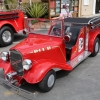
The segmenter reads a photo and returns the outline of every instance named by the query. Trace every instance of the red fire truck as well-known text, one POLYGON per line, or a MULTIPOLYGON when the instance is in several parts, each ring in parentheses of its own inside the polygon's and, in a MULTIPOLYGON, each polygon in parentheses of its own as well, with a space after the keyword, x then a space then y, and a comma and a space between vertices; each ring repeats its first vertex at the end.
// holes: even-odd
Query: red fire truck
POLYGON ((5 84, 15 88, 18 90, 22 90, 17 87, 22 85, 24 81, 29 82, 27 83, 35 84, 37 83, 40 89, 44 91, 50 91, 53 87, 55 83, 56 79, 56 71, 61 70, 71 71, 81 62, 89 56, 93 56, 93 57, 97 55, 99 51, 100 35, 100 17, 97 17, 93 18, 76 18, 56 19, 50 19, 52 20, 46 19, 34 19, 34 18, 26 20, 26 29, 29 30, 29 34, 27 38, 15 46, 10 49, 9 52, 2 52, 0 55, 1 55, 0 64, 0 68, 3 69, 4 77, 4 82, 5 84))
MULTIPOLYGON (((15 10, 5 11, 3 8, 3 7, 2 7, 0 11, 0 45, 3 46, 7 46, 13 43, 14 36, 14 32, 15 33, 19 34, 17 33, 23 33, 24 25, 24 13, 20 10, 15 10)), ((5 6, 3 4, 0 0, 0 6, 3 6, 1 5, 5 6)))

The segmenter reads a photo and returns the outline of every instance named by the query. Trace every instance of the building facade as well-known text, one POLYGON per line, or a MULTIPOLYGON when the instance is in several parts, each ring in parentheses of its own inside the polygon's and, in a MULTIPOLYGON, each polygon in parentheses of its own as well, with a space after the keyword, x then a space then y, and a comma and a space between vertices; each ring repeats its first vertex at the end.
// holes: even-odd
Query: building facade
MULTIPOLYGON (((71 10, 75 15, 76 13, 75 17, 81 17, 85 16, 94 15, 100 13, 100 0, 62 0, 62 1, 61 5, 64 4, 64 3, 70 6, 71 8, 71 10), (67 3, 71 3, 71 5, 69 4, 67 3)), ((22 2, 40 2, 43 0, 22 0, 22 2)), ((64 8, 63 10, 62 5, 61 7, 61 11, 64 12, 64 8)), ((56 0, 55 0, 53 1, 58 1, 56 0)), ((52 1, 54 0, 50 0, 52 1)))
POLYGON ((72 10, 74 14, 77 14, 73 16, 77 17, 81 17, 85 16, 94 15, 100 13, 100 0, 61 0, 65 3, 70 3, 68 4, 69 6, 71 2, 72 9, 70 10, 72 10))
POLYGON ((94 15, 100 13, 100 0, 80 0, 79 3, 79 16, 78 14, 79 17, 82 16, 94 15))

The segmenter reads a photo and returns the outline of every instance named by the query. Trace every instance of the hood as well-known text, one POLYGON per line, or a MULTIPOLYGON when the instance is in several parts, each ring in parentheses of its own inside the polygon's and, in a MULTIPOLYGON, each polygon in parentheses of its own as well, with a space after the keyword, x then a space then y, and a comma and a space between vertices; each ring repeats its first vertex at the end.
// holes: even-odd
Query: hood
POLYGON ((60 63, 65 63, 66 61, 65 57, 64 54, 65 56, 65 51, 64 51, 62 43, 63 39, 59 37, 48 36, 38 35, 32 35, 30 36, 18 44, 12 48, 10 49, 13 50, 13 49, 19 51, 23 57, 23 59, 30 59, 34 62, 35 61, 37 62, 41 60, 46 60, 44 59, 60 63))
POLYGON ((57 37, 43 36, 37 36, 39 35, 32 37, 33 36, 29 37, 31 36, 28 37, 24 40, 12 48, 10 49, 13 50, 14 49, 20 51, 23 55, 26 54, 27 54, 34 51, 35 50, 40 50, 44 48, 44 49, 48 47, 57 46, 61 44, 62 39, 57 37))

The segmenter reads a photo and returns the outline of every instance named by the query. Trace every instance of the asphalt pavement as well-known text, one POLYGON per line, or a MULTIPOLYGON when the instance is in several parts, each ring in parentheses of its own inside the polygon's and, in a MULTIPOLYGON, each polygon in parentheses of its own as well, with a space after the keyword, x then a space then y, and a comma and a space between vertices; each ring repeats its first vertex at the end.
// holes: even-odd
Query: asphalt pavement
MULTIPOLYGON (((27 84, 23 85, 22 89, 23 88, 27 90, 33 90, 36 94, 36 98, 33 98, 33 100, 100 100, 100 53, 95 57, 89 57, 77 66, 74 70, 70 72, 62 71, 57 72, 57 77, 56 82, 54 88, 50 91, 46 93, 43 92, 38 89, 37 85, 33 85, 27 84)), ((28 100, 25 98, 20 96, 15 93, 14 93, 7 88, 2 84, 0 84, 0 100, 28 100)), ((22 35, 17 35, 15 39, 13 44, 11 46, 5 47, 0 47, 0 52, 3 51, 8 51, 10 47, 14 46, 15 45, 25 38, 27 37, 22 35)))
POLYGON ((0 47, 0 52, 5 51, 9 51, 9 47, 10 48, 17 44, 21 41, 25 39, 27 36, 22 34, 15 34, 14 39, 13 45, 12 43, 10 46, 4 47, 0 47))

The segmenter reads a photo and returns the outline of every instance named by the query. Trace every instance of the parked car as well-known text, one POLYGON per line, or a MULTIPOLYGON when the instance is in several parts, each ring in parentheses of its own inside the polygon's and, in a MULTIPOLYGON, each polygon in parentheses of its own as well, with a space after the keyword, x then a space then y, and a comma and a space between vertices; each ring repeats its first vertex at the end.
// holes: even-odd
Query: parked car
POLYGON ((11 86, 17 86, 15 87, 21 86, 24 80, 29 83, 33 84, 37 83, 40 89, 47 92, 51 90, 53 87, 55 83, 56 79, 56 71, 61 70, 71 71, 81 62, 89 56, 93 56, 94 57, 98 54, 99 50, 100 36, 100 21, 99 17, 94 17, 96 18, 76 18, 56 19, 34 19, 36 18, 27 19, 26 22, 25 26, 29 33, 28 37, 24 40, 15 46, 10 49, 9 52, 3 52, 1 53, 0 66, 4 71, 4 83, 11 86))
MULTIPOLYGON (((26 33, 22 31, 24 31, 24 12, 20 10, 17 9, 19 8, 11 9, 7 9, 6 11, 6 7, 10 6, 13 7, 11 6, 16 6, 16 7, 18 6, 14 4, 10 5, 8 4, 4 5, 4 0, 1 0, 0 3, 0 46, 7 46, 13 43, 14 37, 15 32, 17 34, 22 33, 20 34, 26 33)), ((19 4, 23 1, 21 0, 17 1, 19 2, 19 4)))

